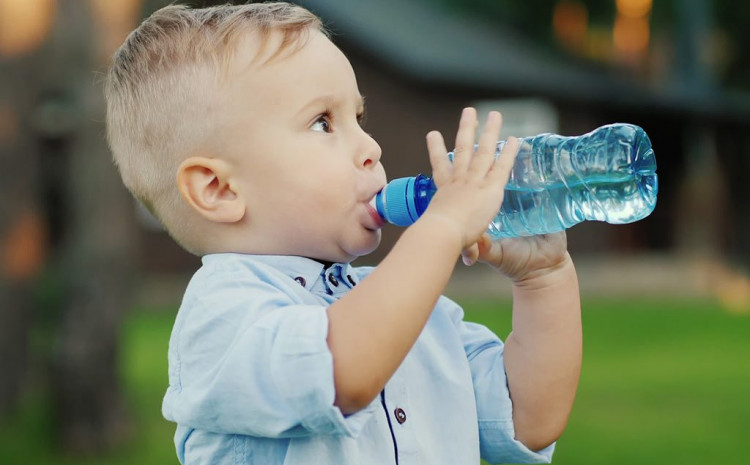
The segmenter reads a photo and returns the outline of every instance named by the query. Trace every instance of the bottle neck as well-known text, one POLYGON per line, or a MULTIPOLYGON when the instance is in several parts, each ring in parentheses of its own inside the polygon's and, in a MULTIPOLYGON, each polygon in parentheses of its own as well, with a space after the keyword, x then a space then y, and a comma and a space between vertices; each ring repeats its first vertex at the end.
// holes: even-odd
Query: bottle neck
POLYGON ((416 210, 418 215, 421 216, 427 208, 433 196, 435 195, 437 188, 432 178, 421 174, 415 177, 414 201, 416 210))

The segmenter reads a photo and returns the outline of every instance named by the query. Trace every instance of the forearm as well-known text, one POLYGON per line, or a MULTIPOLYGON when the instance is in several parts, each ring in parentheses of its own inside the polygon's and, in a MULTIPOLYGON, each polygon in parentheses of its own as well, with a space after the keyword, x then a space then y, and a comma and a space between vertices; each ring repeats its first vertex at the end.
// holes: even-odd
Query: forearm
POLYGON ((561 435, 566 425, 573 403, 578 384, 582 355, 582 333, 578 281, 572 261, 568 255, 565 262, 552 272, 514 285, 513 329, 506 342, 504 357, 513 407, 513 417, 516 433, 516 438, 532 449, 537 450, 549 445, 561 435))
POLYGON ((329 308, 329 327, 328 344, 333 356, 336 403, 344 413, 351 413, 364 407, 379 393, 406 356, 422 330, 433 308, 449 279, 461 250, 460 238, 438 219, 424 217, 403 233, 392 250, 376 269, 352 291, 329 308))

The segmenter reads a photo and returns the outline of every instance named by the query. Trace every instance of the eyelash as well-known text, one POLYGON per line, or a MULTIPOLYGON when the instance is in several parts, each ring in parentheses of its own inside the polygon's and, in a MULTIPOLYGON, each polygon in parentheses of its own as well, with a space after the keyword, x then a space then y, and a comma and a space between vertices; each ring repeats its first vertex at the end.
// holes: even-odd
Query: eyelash
MULTIPOLYGON (((313 127, 319 122, 323 121, 327 125, 327 129, 323 131, 327 133, 332 132, 332 128, 333 118, 332 114, 330 110, 326 110, 317 117, 313 123, 313 127)), ((364 125, 365 117, 364 113, 360 113, 355 116, 358 123, 362 128, 364 125)))
POLYGON ((327 129, 323 131, 327 133, 331 132, 332 120, 331 114, 330 111, 325 111, 325 112, 321 114, 317 117, 313 123, 312 127, 315 127, 319 122, 323 121, 326 125, 327 129))

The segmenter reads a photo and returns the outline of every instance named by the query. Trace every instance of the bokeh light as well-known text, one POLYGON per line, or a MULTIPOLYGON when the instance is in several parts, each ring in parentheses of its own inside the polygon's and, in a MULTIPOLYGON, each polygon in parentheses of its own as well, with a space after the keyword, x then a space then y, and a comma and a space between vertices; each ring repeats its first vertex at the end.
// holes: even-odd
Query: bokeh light
POLYGON ((136 25, 140 16, 143 0, 89 0, 94 18, 96 23, 98 34, 101 38, 98 44, 99 50, 104 56, 108 56, 115 51, 124 40, 127 35, 136 25))
POLYGON ((0 0, 0 56, 9 58, 27 54, 40 46, 50 33, 54 19, 56 8, 56 0, 0 0))
POLYGON ((585 5, 579 1, 571 0, 566 0, 558 3, 555 7, 553 15, 553 26, 555 34, 559 42, 575 51, 579 51, 584 47, 587 36, 588 22, 588 11, 585 5))
POLYGON ((650 25, 649 18, 652 7, 652 0, 616 0, 617 14, 613 30, 613 44, 615 53, 621 61, 637 63, 646 57, 649 48, 650 36, 650 25))
POLYGON ((615 22, 613 33, 613 38, 615 49, 620 53, 626 56, 636 56, 640 55, 648 49, 650 35, 648 19, 641 17, 637 18, 625 16, 618 16, 615 22))
POLYGON ((616 3, 618 14, 631 18, 640 18, 646 16, 650 13, 652 6, 652 0, 617 0, 616 3))

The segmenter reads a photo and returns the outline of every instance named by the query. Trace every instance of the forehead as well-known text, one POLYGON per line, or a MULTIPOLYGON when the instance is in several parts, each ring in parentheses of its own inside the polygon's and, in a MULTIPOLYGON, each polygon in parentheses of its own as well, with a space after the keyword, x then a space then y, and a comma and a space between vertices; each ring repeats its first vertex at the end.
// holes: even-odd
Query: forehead
POLYGON ((307 44, 313 36, 323 34, 311 28, 305 28, 288 31, 278 28, 263 30, 248 27, 240 34, 233 38, 230 44, 238 70, 243 71, 247 68, 262 68, 264 65, 290 57, 307 44))
POLYGON ((338 93, 355 93, 359 97, 354 71, 345 55, 321 32, 311 29, 308 36, 302 36, 299 44, 290 46, 278 53, 283 36, 280 32, 269 35, 267 44, 262 49, 256 40, 244 40, 238 47, 238 55, 236 62, 240 67, 236 71, 238 84, 245 88, 253 87, 257 96, 283 93, 287 98, 295 96, 310 98, 312 93, 321 92, 329 94, 338 93))

